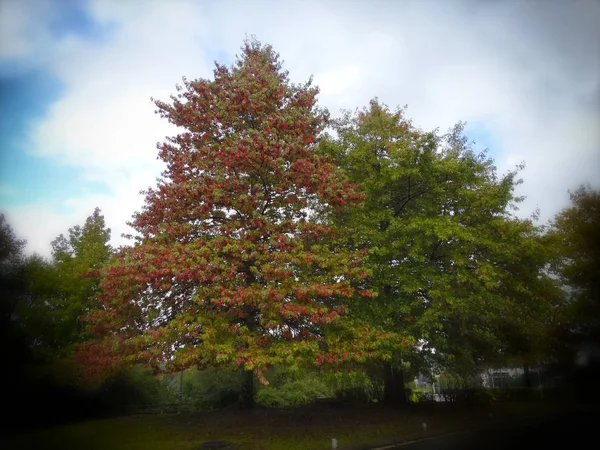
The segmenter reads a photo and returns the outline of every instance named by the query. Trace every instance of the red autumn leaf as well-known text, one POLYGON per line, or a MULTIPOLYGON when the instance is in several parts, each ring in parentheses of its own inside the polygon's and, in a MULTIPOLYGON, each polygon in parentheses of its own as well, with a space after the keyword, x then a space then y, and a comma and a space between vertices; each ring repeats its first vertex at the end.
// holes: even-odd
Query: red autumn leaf
MULTIPOLYGON (((132 360, 150 359, 166 372, 214 360, 215 345, 228 349, 229 354, 238 354, 236 364, 247 369, 285 362, 285 352, 273 352, 268 344, 277 338, 272 331, 285 329, 290 353, 298 339, 326 339, 329 323, 344 319, 342 301, 353 296, 352 280, 359 280, 355 270, 360 254, 333 240, 330 245, 312 246, 335 235, 328 221, 308 219, 304 210, 309 204, 319 208, 322 218, 332 213, 336 204, 358 205, 363 196, 348 184, 332 162, 314 151, 328 118, 315 107, 318 90, 309 83, 292 85, 271 47, 247 41, 237 64, 229 68, 217 65, 213 79, 185 80, 180 97, 174 97, 171 102, 155 101, 160 116, 183 130, 159 146, 159 157, 167 167, 156 187, 145 191, 145 204, 130 223, 140 236, 134 247, 125 247, 114 259, 104 274, 99 299, 104 309, 92 319, 93 329, 99 332, 96 341, 112 358, 132 360), (346 283, 337 285, 340 275, 346 283)), ((337 355, 320 356, 323 350, 314 348, 303 355, 323 364, 343 360, 337 355)), ((356 329, 356 340, 368 335, 356 329)), ((350 356, 357 350, 345 349, 350 356)))

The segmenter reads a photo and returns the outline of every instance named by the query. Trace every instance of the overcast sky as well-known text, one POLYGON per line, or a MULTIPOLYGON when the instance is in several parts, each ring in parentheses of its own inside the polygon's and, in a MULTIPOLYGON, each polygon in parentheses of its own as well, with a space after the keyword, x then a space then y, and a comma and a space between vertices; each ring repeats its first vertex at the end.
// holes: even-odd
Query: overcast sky
POLYGON ((138 191, 153 185, 162 168, 155 144, 176 131, 156 115, 150 97, 166 100, 184 75, 189 79, 212 77, 213 61, 232 64, 245 36, 253 35, 279 52, 293 81, 306 81, 311 74, 321 90, 319 102, 336 116, 342 108, 364 107, 375 96, 392 107, 408 105, 408 116, 421 128, 446 130, 459 120, 468 121, 467 134, 477 142, 476 149, 488 148, 502 173, 524 160, 527 166, 519 193, 528 196, 519 214, 526 217, 539 207, 543 223, 569 203, 567 191, 587 182, 600 188, 600 1, 555 0, 519 1, 282 1, 86 0, 0 0, 0 208, 19 236, 28 240, 27 252, 49 255, 51 239, 80 223, 99 205, 113 233, 113 244, 123 244, 120 234, 131 230, 124 224, 144 202, 138 191))

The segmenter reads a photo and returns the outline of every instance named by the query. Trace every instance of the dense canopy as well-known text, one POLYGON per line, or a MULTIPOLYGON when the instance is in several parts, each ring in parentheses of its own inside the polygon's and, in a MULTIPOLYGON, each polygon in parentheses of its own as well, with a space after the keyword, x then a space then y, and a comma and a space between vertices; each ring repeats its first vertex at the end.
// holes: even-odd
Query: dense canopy
POLYGON ((217 64, 213 80, 186 81, 170 104, 156 100, 159 114, 182 129, 181 133, 159 145, 159 157, 168 165, 156 188, 147 189, 145 207, 135 215, 131 225, 139 234, 134 245, 120 250, 105 270, 99 308, 89 319, 100 338, 86 348, 90 366, 125 360, 142 360, 159 370, 171 371, 195 365, 202 367, 213 365, 235 366, 254 371, 262 378, 262 370, 272 364, 310 360, 318 364, 364 358, 386 342, 374 338, 373 332, 357 320, 345 324, 346 300, 356 294, 351 282, 367 275, 359 266, 361 252, 339 245, 330 216, 341 208, 358 205, 362 197, 330 160, 314 150, 328 116, 315 105, 318 90, 309 83, 293 85, 271 48, 250 40, 232 69, 217 64))

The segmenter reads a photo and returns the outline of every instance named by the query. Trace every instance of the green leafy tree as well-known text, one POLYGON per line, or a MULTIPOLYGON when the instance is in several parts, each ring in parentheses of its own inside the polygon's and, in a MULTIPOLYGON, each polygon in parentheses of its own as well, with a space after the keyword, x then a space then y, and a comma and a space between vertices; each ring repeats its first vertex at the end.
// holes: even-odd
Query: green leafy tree
POLYGON ((27 241, 17 238, 12 228, 8 223, 4 215, 0 213, 0 356, 8 369, 2 371, 3 385, 16 389, 29 370, 32 360, 27 344, 26 337, 19 326, 15 313, 18 305, 26 295, 26 258, 23 251, 27 241))
POLYGON ((336 229, 327 222, 331 212, 346 205, 356 205, 361 197, 328 160, 314 150, 328 115, 316 107, 317 89, 309 83, 292 85, 274 50, 255 41, 246 41, 240 56, 231 68, 216 64, 214 79, 185 80, 170 104, 155 100, 159 114, 183 130, 159 146, 159 156, 167 165, 156 188, 147 190, 144 208, 135 215, 131 225, 139 234, 134 245, 120 251, 105 271, 100 298, 101 308, 89 318, 98 337, 81 350, 88 367, 117 367, 125 362, 142 361, 159 371, 176 372, 193 365, 203 368, 211 366, 237 367, 246 374, 241 401, 249 407, 253 401, 253 372, 265 383, 263 371, 273 364, 295 365, 307 360, 317 364, 366 358, 382 344, 377 333, 361 326, 358 319, 345 320, 347 300, 354 292, 350 282, 361 277, 358 252, 344 249, 335 239, 336 229))
POLYGON ((554 217, 547 238, 549 247, 555 250, 552 269, 560 279, 568 294, 569 300, 570 328, 598 344, 600 340, 600 192, 587 185, 580 188, 570 194, 572 205, 562 210, 554 217))
POLYGON ((374 99, 369 107, 353 115, 348 113, 336 125, 337 138, 324 141, 321 151, 334 157, 352 182, 360 184, 366 196, 365 207, 345 210, 338 218, 349 232, 349 245, 353 248, 368 248, 367 263, 370 276, 363 288, 377 292, 377 301, 356 305, 354 311, 376 324, 396 333, 401 340, 415 343, 398 351, 394 360, 383 363, 386 400, 405 403, 404 376, 407 370, 421 371, 433 363, 464 374, 486 362, 496 362, 516 353, 529 354, 528 344, 545 318, 552 284, 541 271, 545 263, 544 248, 540 240, 540 231, 530 220, 519 220, 510 213, 520 199, 513 194, 517 182, 517 170, 499 178, 491 158, 473 152, 460 123, 445 135, 420 130, 404 117, 404 110, 391 111, 374 99))
POLYGON ((25 258, 23 250, 27 242, 17 238, 12 228, 6 220, 4 214, 0 214, 0 309, 0 318, 3 328, 7 328, 12 317, 19 299, 23 295, 24 289, 24 264, 25 258))
POLYGON ((96 208, 83 225, 70 228, 68 238, 61 234, 52 243, 52 259, 47 261, 38 256, 31 257, 28 262, 28 299, 19 305, 19 316, 25 330, 30 337, 31 346, 41 355, 49 361, 66 357, 72 353, 74 345, 88 339, 88 331, 81 317, 93 310, 93 301, 99 286, 99 270, 110 258, 112 250, 109 244, 110 234, 100 210, 96 208))

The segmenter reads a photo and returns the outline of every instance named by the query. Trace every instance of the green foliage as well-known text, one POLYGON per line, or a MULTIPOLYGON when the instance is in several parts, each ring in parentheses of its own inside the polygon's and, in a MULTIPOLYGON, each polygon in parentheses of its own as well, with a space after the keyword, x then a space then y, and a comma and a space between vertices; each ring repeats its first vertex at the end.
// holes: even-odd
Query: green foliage
POLYGON ((138 234, 134 245, 121 249, 104 271, 99 299, 102 307, 89 316, 97 337, 82 348, 81 357, 85 359, 91 376, 97 376, 135 361, 142 361, 163 372, 176 372, 190 366, 240 368, 253 372, 263 381, 263 370, 274 364, 290 365, 305 360, 317 365, 336 364, 350 359, 363 360, 379 351, 386 335, 355 316, 346 321, 348 300, 355 292, 350 282, 365 277, 358 267, 360 253, 339 243, 329 217, 338 209, 359 204, 360 196, 331 161, 314 150, 327 121, 327 113, 316 106, 317 89, 309 82, 299 85, 292 83, 273 49, 254 40, 245 42, 241 54, 232 67, 216 66, 213 79, 186 80, 169 102, 155 101, 159 115, 179 127, 181 132, 159 145, 159 158, 167 165, 156 187, 147 190, 144 208, 134 215, 131 225, 138 234))
POLYGON ((17 304, 24 292, 25 279, 24 258, 23 250, 26 244, 26 240, 21 240, 17 238, 12 228, 6 220, 4 214, 0 214, 0 320, 3 328, 8 326, 17 304))
POLYGON ((333 390, 337 398, 343 401, 351 403, 368 403, 381 401, 383 397, 383 384, 380 377, 369 373, 366 371, 352 370, 350 371, 334 371, 326 374, 327 383, 333 390))
POLYGON ((330 398, 334 396, 334 391, 328 381, 327 376, 321 372, 317 372, 313 370, 302 370, 286 368, 278 366, 269 370, 267 377, 269 381, 269 385, 261 385, 257 393, 257 403, 265 406, 282 407, 286 407, 297 406, 311 403, 318 399, 326 398, 330 398))
POLYGON ((332 389, 321 379, 313 375, 309 375, 293 380, 289 380, 277 386, 273 385, 261 386, 257 394, 256 402, 259 404, 272 407, 286 407, 297 406, 311 403, 320 398, 327 398, 333 395, 332 389))
POLYGON ((93 310, 93 302, 99 286, 99 269, 110 259, 111 249, 109 244, 110 234, 100 210, 96 208, 91 216, 87 218, 83 227, 77 225, 69 229, 69 238, 61 234, 52 243, 52 261, 46 261, 35 254, 27 262, 28 298, 19 305, 18 314, 24 329, 30 337, 31 345, 40 353, 51 359, 57 356, 65 357, 71 353, 74 345, 87 339, 88 331, 81 317, 93 310))
MULTIPOLYGON (((238 401, 242 379, 242 375, 239 371, 219 370, 215 368, 208 368, 203 370, 199 370, 195 368, 190 368, 184 372, 183 397, 183 402, 189 404, 196 410, 209 410, 222 408, 234 404, 238 401)), ((179 383, 179 373, 164 377, 170 380, 171 393, 177 395, 179 383)), ((176 403, 177 397, 171 396, 172 402, 176 403)))
POLYGON ((0 371, 0 378, 3 386, 8 386, 14 391, 19 391, 21 387, 25 385, 31 371, 33 359, 27 344, 27 338, 17 321, 15 313, 19 304, 26 296, 26 271, 25 258, 23 251, 26 242, 17 238, 12 228, 6 220, 4 215, 0 213, 0 354, 5 366, 10 369, 0 371))
POLYGON ((547 238, 548 247, 554 250, 552 269, 569 291, 569 313, 573 324, 589 335, 595 335, 596 342, 600 342, 600 206, 600 191, 594 190, 589 186, 581 186, 578 190, 570 193, 572 205, 558 213, 552 222, 547 238))
POLYGON ((15 401, 10 407, 12 420, 19 422, 26 416, 28 424, 43 420, 47 422, 65 420, 76 415, 85 416, 100 410, 98 394, 79 389, 76 383, 77 366, 71 358, 73 345, 86 339, 86 328, 81 321, 81 316, 93 307, 93 300, 98 284, 98 274, 93 273, 110 257, 109 234, 97 208, 84 225, 71 228, 68 239, 61 235, 52 244, 54 257, 49 262, 37 255, 26 257, 22 253, 24 242, 17 240, 2 216, 0 220, 0 298, 3 322, 1 326, 2 357, 10 369, 2 372, 5 386, 11 386, 11 394, 15 401))
POLYGON ((367 250, 366 269, 370 276, 359 285, 376 293, 375 302, 357 302, 351 311, 399 336, 396 356, 418 371, 434 363, 467 374, 484 362, 505 361, 518 355, 523 358, 531 357, 538 347, 550 318, 549 308, 558 295, 555 283, 543 272, 548 256, 541 239, 541 230, 530 221, 516 218, 511 213, 521 199, 513 194, 521 166, 503 176, 497 174, 492 160, 483 153, 476 155, 464 134, 464 124, 459 123, 445 135, 416 129, 404 116, 404 110, 391 111, 374 99, 368 107, 354 115, 349 113, 336 124, 337 137, 322 141, 321 152, 334 157, 352 183, 358 183, 366 197, 364 208, 348 208, 336 217, 347 232, 347 246, 367 250))
POLYGON ((593 189, 588 184, 570 193, 571 206, 560 211, 553 220, 547 237, 547 247, 554 250, 551 269, 564 285, 566 304, 561 310, 565 312, 559 316, 562 320, 555 324, 555 342, 553 347, 560 358, 564 367, 570 367, 575 369, 570 376, 576 397, 584 401, 597 402, 600 397, 600 392, 597 381, 600 376, 600 360, 599 356, 600 342, 600 190, 593 189))
POLYGON ((463 377, 458 375, 452 374, 441 374, 437 380, 437 384, 439 388, 444 391, 449 390, 454 390, 466 388, 468 387, 468 381, 463 377))
POLYGON ((166 385, 161 379, 153 375, 150 370, 140 365, 136 365, 128 370, 114 376, 108 379, 92 393, 101 401, 103 407, 112 413, 126 414, 138 411, 140 407, 165 404, 169 399, 169 393, 166 385))

